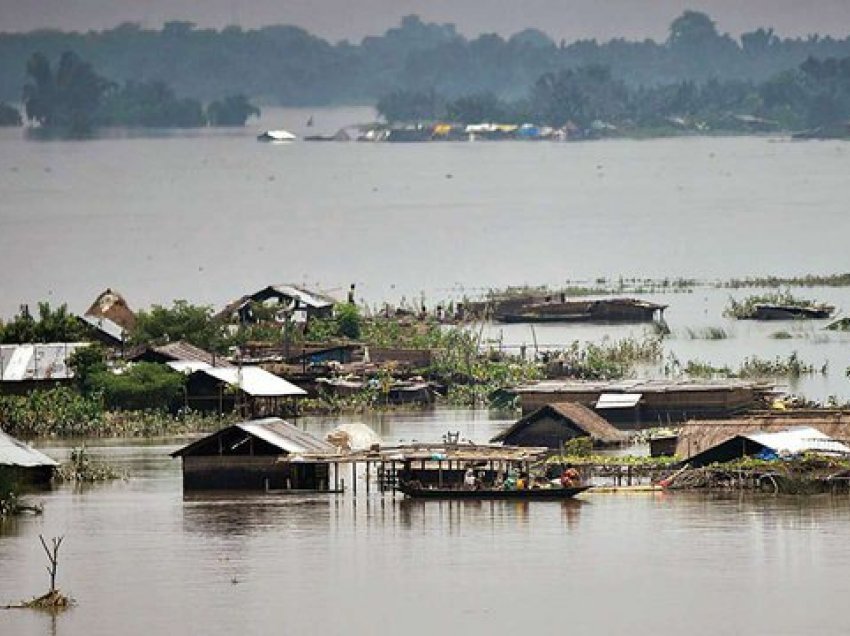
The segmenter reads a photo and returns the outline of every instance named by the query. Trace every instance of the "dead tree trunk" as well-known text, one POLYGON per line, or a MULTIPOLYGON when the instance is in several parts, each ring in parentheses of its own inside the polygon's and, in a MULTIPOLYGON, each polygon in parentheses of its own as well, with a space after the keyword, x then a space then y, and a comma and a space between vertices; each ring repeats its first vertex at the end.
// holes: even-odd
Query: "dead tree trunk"
POLYGON ((58 552, 64 538, 64 536, 56 537, 51 538, 51 544, 50 548, 41 533, 39 537, 41 544, 49 560, 49 565, 46 567, 50 576, 50 588, 49 593, 54 594, 56 590, 56 577, 58 566, 58 552))

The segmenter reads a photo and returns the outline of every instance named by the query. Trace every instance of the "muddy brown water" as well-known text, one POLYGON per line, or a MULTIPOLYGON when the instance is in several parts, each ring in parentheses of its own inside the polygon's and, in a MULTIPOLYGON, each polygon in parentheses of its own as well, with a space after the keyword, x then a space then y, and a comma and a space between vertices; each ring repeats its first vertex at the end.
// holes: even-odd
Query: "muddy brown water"
MULTIPOLYGON (((97 140, 40 142, 27 139, 20 129, 0 129, 0 256, 0 318, 8 319, 22 303, 65 302, 79 313, 107 286, 122 291, 134 309, 179 298, 220 307, 243 294, 276 282, 299 282, 344 294, 353 281, 364 302, 460 300, 488 288, 527 283, 561 285, 569 278, 592 286, 596 277, 695 277, 703 279, 838 272, 850 269, 846 246, 850 161, 850 143, 837 141, 798 143, 782 138, 689 138, 566 144, 521 142, 421 144, 308 143, 260 144, 254 138, 259 130, 284 127, 299 133, 333 133, 341 126, 373 119, 371 109, 264 110, 263 121, 235 130, 112 132, 97 140), (303 127, 314 115, 316 129, 303 127)), ((666 315, 674 334, 665 349, 685 363, 690 359, 736 368, 748 355, 785 358, 795 351, 809 364, 829 366, 830 375, 801 378, 788 388, 816 400, 850 400, 848 334, 825 333, 823 321, 757 326, 726 321, 721 315, 729 296, 749 293, 711 289, 649 298, 671 305, 666 315), (731 336, 722 342, 688 338, 687 328, 723 327, 731 336), (775 331, 790 331, 790 340, 770 339, 775 331)), ((537 342, 562 346, 577 340, 626 337, 635 331, 629 327, 537 326, 537 342)), ((850 288, 793 290, 798 295, 835 304, 841 312, 850 311, 850 288)), ((486 335, 517 346, 535 341, 528 325, 493 326, 486 335)))
MULTIPOLYGON (((588 494, 573 502, 416 502, 360 492, 356 501, 349 496, 182 495, 179 463, 166 455, 179 443, 90 442, 93 453, 131 471, 133 479, 76 490, 67 486, 37 497, 45 503, 44 516, 18 518, 0 528, 0 601, 16 600, 43 592, 47 581, 37 535, 65 535, 58 582, 79 604, 58 617, 22 610, 0 612, 0 635, 296 634, 611 634, 841 634, 850 632, 850 618, 843 608, 850 590, 850 550, 847 546, 850 500, 845 497, 798 498, 654 493, 624 495, 588 494)), ((438 438, 441 431, 454 430, 481 441, 507 423, 478 413, 455 411, 416 415, 389 415, 370 422, 388 439, 438 438)), ((320 434, 335 424, 333 420, 308 420, 304 426, 320 434)), ((55 456, 64 456, 67 444, 47 448, 55 456)))

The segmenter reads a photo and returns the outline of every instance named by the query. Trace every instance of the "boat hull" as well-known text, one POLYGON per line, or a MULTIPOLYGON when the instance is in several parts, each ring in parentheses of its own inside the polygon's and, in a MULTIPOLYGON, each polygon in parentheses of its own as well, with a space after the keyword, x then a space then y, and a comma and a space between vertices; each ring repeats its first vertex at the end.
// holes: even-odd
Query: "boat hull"
POLYGON ((415 499, 490 500, 560 500, 571 499, 576 495, 587 490, 592 486, 584 486, 568 488, 535 489, 517 490, 473 490, 416 488, 400 483, 399 490, 407 496, 415 499))

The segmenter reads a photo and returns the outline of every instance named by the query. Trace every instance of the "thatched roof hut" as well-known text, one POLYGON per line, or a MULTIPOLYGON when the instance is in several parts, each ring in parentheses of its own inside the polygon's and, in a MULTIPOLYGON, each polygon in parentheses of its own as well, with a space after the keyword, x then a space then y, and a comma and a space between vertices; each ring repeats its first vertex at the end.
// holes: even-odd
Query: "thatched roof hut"
POLYGON ((760 432, 771 433, 787 430, 791 428, 807 426, 816 429, 833 439, 846 442, 850 440, 850 412, 837 410, 802 410, 796 411, 761 413, 745 418, 724 420, 696 420, 687 422, 680 430, 676 450, 676 456, 687 458, 737 436, 760 432))
POLYGON ((132 330, 136 323, 136 317, 121 294, 108 288, 100 294, 86 311, 85 316, 96 318, 104 318, 114 323, 128 332, 132 330))
POLYGON ((626 440, 626 435, 592 410, 577 402, 565 402, 546 405, 519 420, 509 428, 493 438, 491 442, 503 442, 510 445, 521 446, 542 446, 550 448, 559 448, 561 444, 577 437, 590 437, 596 445, 618 444, 626 440))

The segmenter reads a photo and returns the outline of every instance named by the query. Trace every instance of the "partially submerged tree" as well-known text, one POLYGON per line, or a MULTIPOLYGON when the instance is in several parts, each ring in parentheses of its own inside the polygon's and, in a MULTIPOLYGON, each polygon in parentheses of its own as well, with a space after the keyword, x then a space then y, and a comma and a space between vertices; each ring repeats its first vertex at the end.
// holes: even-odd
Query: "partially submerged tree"
POLYGON ((206 350, 219 352, 223 349, 225 341, 222 324, 213 317, 213 307, 194 305, 184 300, 175 300, 170 308, 154 304, 150 310, 138 312, 136 325, 129 337, 134 344, 161 344, 183 340, 206 350))

